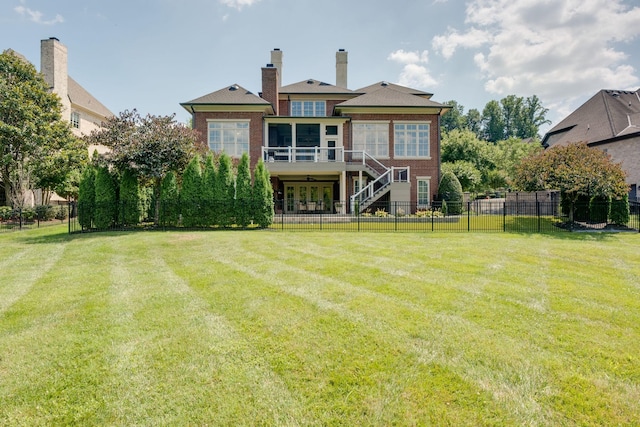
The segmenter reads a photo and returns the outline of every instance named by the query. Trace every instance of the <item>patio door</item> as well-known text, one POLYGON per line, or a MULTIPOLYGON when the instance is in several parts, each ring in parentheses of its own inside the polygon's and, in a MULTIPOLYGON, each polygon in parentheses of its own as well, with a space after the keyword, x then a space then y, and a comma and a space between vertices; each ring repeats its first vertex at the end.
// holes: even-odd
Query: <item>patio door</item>
POLYGON ((322 183, 289 183, 285 185, 285 212, 290 213, 326 213, 331 212, 333 197, 333 184, 324 182, 322 183))

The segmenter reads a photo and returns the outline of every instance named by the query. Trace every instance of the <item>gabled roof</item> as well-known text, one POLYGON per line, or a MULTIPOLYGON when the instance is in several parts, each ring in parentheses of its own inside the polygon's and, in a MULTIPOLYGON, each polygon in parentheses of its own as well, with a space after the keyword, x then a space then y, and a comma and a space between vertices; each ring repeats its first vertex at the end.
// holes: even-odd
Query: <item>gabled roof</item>
POLYGON ((398 107, 421 108, 429 108, 448 109, 450 107, 410 93, 405 90, 400 90, 389 85, 387 86, 382 86, 376 90, 372 90, 354 98, 336 105, 337 109, 348 107, 398 107))
POLYGON ((271 105, 267 101, 263 99, 237 84, 232 85, 192 100, 187 102, 181 103, 183 107, 187 105, 264 105, 265 107, 271 105))
POLYGON ((355 91, 357 93, 368 93, 382 89, 387 88, 391 88, 397 91, 413 95, 424 97, 428 99, 432 97, 434 94, 425 92, 415 89, 383 81, 378 82, 355 91))
POLYGON ((103 117, 108 117, 113 116, 113 113, 80 85, 75 80, 68 76, 68 96, 72 104, 76 105, 82 108, 95 113, 103 117))
POLYGON ((573 142, 585 142, 593 144, 636 135, 640 136, 640 91, 601 90, 568 116, 547 132, 542 141, 544 146, 563 145, 573 142))
POLYGON ((327 83, 312 79, 307 79, 307 80, 281 87, 278 93, 291 94, 353 94, 354 92, 348 89, 332 85, 327 83))

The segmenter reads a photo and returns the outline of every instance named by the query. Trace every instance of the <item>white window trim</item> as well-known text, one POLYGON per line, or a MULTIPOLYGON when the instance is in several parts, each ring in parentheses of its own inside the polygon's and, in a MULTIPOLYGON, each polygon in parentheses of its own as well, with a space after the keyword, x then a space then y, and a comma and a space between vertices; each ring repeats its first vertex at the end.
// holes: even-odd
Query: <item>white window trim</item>
POLYGON ((72 111, 74 112, 71 112, 70 119, 71 127, 76 129, 80 129, 81 119, 80 113, 76 111, 72 111), (74 117, 78 118, 76 119, 78 120, 74 120, 74 117))
POLYGON ((431 177, 429 176, 416 176, 416 201, 417 207, 418 209, 429 208, 431 205, 431 177), (419 192, 419 182, 421 181, 426 181, 428 184, 429 195, 428 196, 428 201, 426 205, 420 203, 419 192))
POLYGON ((325 100, 320 100, 302 99, 300 100, 291 100, 291 109, 290 113, 292 117, 326 117, 327 115, 326 110, 327 108, 325 100), (305 111, 304 104, 307 102, 311 102, 313 106, 313 115, 304 115, 305 111), (293 115, 293 103, 301 103, 301 115, 293 115), (316 108, 316 103, 322 103, 324 106, 324 111, 322 115, 318 115, 316 108))
MULTIPOLYGON (((390 148, 390 140, 389 127, 390 121, 376 120, 353 120, 352 123, 352 148, 355 152, 355 125, 363 124, 386 125, 387 133, 387 156, 381 156, 376 153, 371 153, 365 149, 368 154, 373 156, 378 159, 391 159, 390 148)), ((366 141, 365 143, 365 147, 366 149, 366 141)))
POLYGON ((393 151, 394 155, 394 159, 417 159, 430 160, 432 159, 431 154, 431 121, 406 121, 394 121, 393 126, 394 144, 393 151), (429 125, 428 134, 428 152, 427 156, 422 156, 418 155, 414 156, 405 156, 407 155, 399 156, 396 155, 396 132, 395 125, 407 125, 409 124, 422 125, 429 125))
MULTIPOLYGON (((248 126, 247 130, 248 132, 247 155, 249 155, 251 147, 251 133, 250 131, 251 127, 250 122, 251 124, 251 119, 207 119, 207 145, 210 150, 211 148, 209 123, 246 123, 248 126)), ((237 154, 231 154, 227 153, 233 158, 240 157, 243 153, 237 154)), ((220 152, 224 151, 224 148, 223 148, 220 152)), ((222 146, 225 147, 223 142, 222 146)))

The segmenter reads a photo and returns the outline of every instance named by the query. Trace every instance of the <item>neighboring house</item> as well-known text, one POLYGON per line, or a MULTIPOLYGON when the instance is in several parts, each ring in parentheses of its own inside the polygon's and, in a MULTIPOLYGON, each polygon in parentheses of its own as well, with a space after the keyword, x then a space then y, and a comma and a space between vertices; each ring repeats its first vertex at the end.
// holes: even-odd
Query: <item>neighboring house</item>
MULTIPOLYGON (((90 134, 94 130, 100 128, 102 122, 114 114, 72 78, 68 74, 68 58, 67 47, 56 38, 52 37, 41 41, 41 72, 52 90, 60 97, 62 106, 62 119, 70 122, 73 133, 79 137, 90 134)), ((89 146, 89 152, 91 156, 96 149, 100 152, 104 152, 107 148, 99 146, 89 146)))
POLYGON ((609 154, 614 162, 620 163, 627 174, 627 182, 630 187, 630 200, 638 200, 640 196, 638 189, 640 185, 640 91, 606 90, 601 90, 576 110, 550 130, 544 137, 542 143, 546 148, 576 142, 585 142, 590 146, 600 149, 609 154))
POLYGON ((440 117, 449 107, 431 100, 432 94, 385 82, 381 82, 356 90, 347 89, 347 51, 339 50, 336 54, 336 85, 310 79, 281 87, 282 69, 282 51, 276 49, 271 52, 271 63, 262 68, 262 93, 256 95, 236 84, 181 104, 192 116, 193 127, 199 131, 211 150, 218 152, 223 151, 236 159, 245 152, 249 154, 252 167, 262 158, 270 172, 278 209, 286 213, 303 212, 342 212, 356 209, 365 210, 375 201, 404 202, 402 210, 427 208, 435 196, 439 179, 440 145, 440 117))
MULTIPOLYGON (((68 74, 68 58, 67 47, 56 38, 52 37, 41 41, 41 73, 52 91, 60 97, 62 119, 70 123, 73 134, 79 137, 90 134, 92 130, 98 129, 103 121, 114 114, 73 79, 68 74)), ((35 191, 34 198, 28 203, 35 204, 42 204, 42 196, 40 191, 35 191)), ((89 156, 96 150, 103 153, 107 148, 100 146, 89 146, 89 156)), ((55 193, 51 199, 55 202, 63 201, 55 193)), ((4 191, 0 191, 0 197, 4 199, 4 191)), ((6 204, 5 200, 0 200, 0 206, 6 204)), ((19 56, 27 61, 25 57, 14 51, 19 56)))

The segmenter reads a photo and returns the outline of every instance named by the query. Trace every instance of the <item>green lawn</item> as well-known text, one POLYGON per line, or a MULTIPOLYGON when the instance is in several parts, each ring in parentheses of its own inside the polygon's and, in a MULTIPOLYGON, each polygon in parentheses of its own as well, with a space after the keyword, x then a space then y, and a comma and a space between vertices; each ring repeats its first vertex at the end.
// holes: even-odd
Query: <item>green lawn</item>
POLYGON ((636 233, 603 234, 591 233, 520 234, 500 233, 369 233, 248 231, 93 233, 68 236, 65 225, 0 235, 0 425, 287 425, 452 425, 640 425, 640 235, 636 233))

